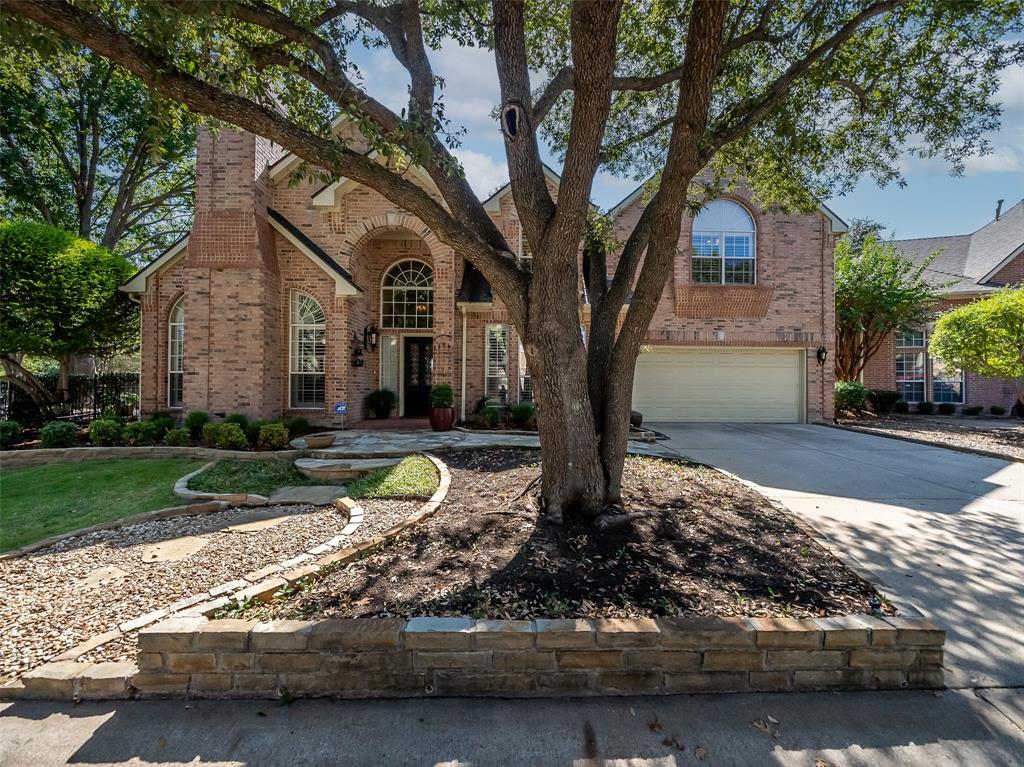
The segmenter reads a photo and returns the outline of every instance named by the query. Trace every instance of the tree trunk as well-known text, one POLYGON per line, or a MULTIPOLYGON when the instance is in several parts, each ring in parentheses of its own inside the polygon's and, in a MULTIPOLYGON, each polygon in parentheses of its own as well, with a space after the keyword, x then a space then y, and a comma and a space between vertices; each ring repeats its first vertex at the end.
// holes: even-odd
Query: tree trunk
POLYGON ((59 369, 55 394, 55 400, 62 405, 66 405, 70 400, 70 385, 71 367, 73 360, 72 355, 61 355, 58 359, 59 369))
POLYGON ((5 355, 0 356, 0 364, 3 368, 7 379, 30 397, 44 417, 53 417, 56 413, 56 403, 54 397, 39 380, 36 376, 21 365, 20 355, 5 355))

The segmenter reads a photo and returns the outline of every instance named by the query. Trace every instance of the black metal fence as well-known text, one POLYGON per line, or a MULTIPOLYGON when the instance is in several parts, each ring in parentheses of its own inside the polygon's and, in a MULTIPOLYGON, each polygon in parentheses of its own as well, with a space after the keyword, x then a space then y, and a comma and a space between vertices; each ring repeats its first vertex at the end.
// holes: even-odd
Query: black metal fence
MULTIPOLYGON (((79 421, 93 420, 108 408, 113 408, 121 417, 132 418, 138 415, 139 373, 112 373, 100 375, 71 375, 69 383, 69 399, 61 408, 61 418, 79 421)), ((0 378, 0 420, 16 420, 23 425, 31 425, 41 423, 45 418, 33 400, 23 391, 4 378, 0 378)), ((51 392, 56 392, 57 374, 39 376, 40 380, 51 392)))

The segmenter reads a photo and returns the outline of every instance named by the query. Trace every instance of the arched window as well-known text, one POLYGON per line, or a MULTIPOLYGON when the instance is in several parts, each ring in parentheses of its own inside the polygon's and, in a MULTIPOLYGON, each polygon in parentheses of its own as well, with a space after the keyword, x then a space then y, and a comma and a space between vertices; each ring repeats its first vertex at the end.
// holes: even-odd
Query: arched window
POLYGON ((167 403, 169 408, 181 408, 183 404, 183 368, 184 334, 184 300, 182 296, 173 306, 168 316, 167 387, 167 403))
POLYGON ((693 255, 692 264, 692 279, 695 284, 754 284, 756 272, 755 266, 756 236, 754 222, 746 208, 732 200, 718 199, 710 202, 703 208, 693 223, 692 242, 693 255))
POLYGON ((428 329, 433 327, 433 277, 431 267, 424 262, 413 260, 407 260, 395 264, 385 275, 382 282, 381 309, 381 326, 385 329, 428 329))
POLYGON ((312 296, 300 291, 293 291, 290 301, 289 356, 289 395, 290 407, 294 409, 318 409, 323 407, 325 399, 325 358, 326 338, 324 310, 312 296))

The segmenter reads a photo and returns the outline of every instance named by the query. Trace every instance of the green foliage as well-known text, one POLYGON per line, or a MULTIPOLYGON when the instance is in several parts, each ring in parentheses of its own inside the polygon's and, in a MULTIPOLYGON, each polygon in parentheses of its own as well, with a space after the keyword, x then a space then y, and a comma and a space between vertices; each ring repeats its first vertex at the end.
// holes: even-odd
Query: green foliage
POLYGON ((289 433, 290 437, 294 438, 306 434, 310 429, 310 424, 307 418, 297 416, 288 419, 284 422, 289 433))
POLYGON ((509 411, 510 418, 517 428, 522 429, 530 428, 535 416, 535 409, 533 404, 529 403, 521 403, 510 406, 509 411))
POLYGON ((382 388, 373 391, 367 395, 365 402, 367 408, 373 412, 379 418, 387 418, 393 408, 397 402, 397 398, 394 392, 386 388, 382 388))
POLYGON ((43 426, 39 433, 42 448, 61 448, 78 447, 79 443, 77 430, 73 423, 63 421, 52 421, 43 426))
POLYGON ((11 420, 0 421, 0 449, 5 449, 11 447, 20 437, 22 430, 18 422, 11 420))
POLYGON ((15 43, 4 35, 6 45, 0 46, 0 134, 5 140, 0 143, 0 217, 40 219, 143 263, 178 239, 190 218, 194 171, 195 117, 177 105, 151 95, 140 80, 93 54, 67 43, 43 52, 15 43))
POLYGON ((296 470, 293 459, 251 460, 230 459, 219 461, 216 465, 189 480, 189 488, 203 492, 216 493, 253 493, 268 496, 280 487, 332 484, 330 481, 309 479, 296 470))
POLYGON ((957 408, 956 404, 943 402, 937 405, 937 410, 940 415, 955 415, 957 408))
POLYGON ((1024 391, 1024 288, 1005 288, 982 300, 964 305, 942 314, 937 321, 929 344, 929 353, 948 365, 984 376, 1017 380, 1019 389, 1024 391))
POLYGON ((489 406, 481 409, 476 417, 477 427, 485 429, 495 429, 499 426, 501 419, 501 412, 498 408, 489 406))
POLYGON ((168 411, 157 411, 152 414, 149 420, 157 427, 157 439, 162 438, 170 429, 174 428, 176 424, 175 419, 168 411))
POLYGON ((835 381, 835 406, 837 410, 858 413, 863 411, 869 394, 867 387, 857 381, 835 381))
POLYGON ((201 444, 206 447, 214 447, 219 433, 220 424, 216 423, 206 423, 202 426, 201 435, 201 444))
POLYGON ((897 400, 893 408, 893 412, 899 414, 904 414, 909 413, 909 403, 904 400, 897 400))
POLYGON ((890 333, 924 324, 928 320, 931 308, 939 296, 939 287, 928 281, 923 273, 935 254, 918 265, 900 253, 892 243, 879 239, 876 233, 869 232, 858 239, 842 238, 835 247, 836 353, 836 373, 839 380, 853 381, 859 377, 866 363, 890 333))
POLYGON ((216 432, 212 446, 218 449, 231 450, 246 450, 250 447, 245 434, 241 427, 238 423, 230 422, 225 422, 216 425, 216 432))
POLYGON ((176 427, 168 430, 164 436, 164 443, 169 446, 188 446, 191 441, 191 435, 189 430, 184 427, 176 427))
POLYGON ((114 446, 120 444, 123 438, 123 429, 122 424, 117 420, 104 417, 92 421, 89 425, 88 432, 90 441, 93 445, 104 446, 114 446))
POLYGON ((159 425, 151 421, 135 421, 125 425, 123 431, 123 436, 126 443, 133 446, 145 446, 154 445, 160 437, 161 433, 159 425))
POLYGON ((452 407, 454 400, 454 393, 452 387, 448 384, 437 384, 432 386, 430 395, 431 399, 431 407, 438 408, 447 408, 452 407))
POLYGON ((262 424, 260 428, 257 443, 260 448, 270 450, 282 450, 287 448, 289 444, 289 433, 286 427, 282 423, 276 422, 262 424))
POLYGON ((256 419, 258 420, 249 421, 247 425, 243 427, 249 444, 254 446, 258 444, 259 436, 263 426, 271 422, 264 419, 256 419))
POLYGON ((878 389, 871 389, 868 393, 868 400, 873 411, 878 414, 887 414, 892 412, 899 398, 898 392, 894 390, 878 389))
POLYGON ((243 432, 248 433, 250 425, 248 417, 243 414, 229 414, 224 419, 224 423, 230 423, 237 424, 243 432))
POLYGON ((964 415, 969 416, 977 416, 983 412, 983 406, 977 405, 973 405, 971 406, 964 406, 962 411, 964 415))
POLYGON ((188 430, 192 440, 199 440, 203 435, 205 426, 211 421, 208 413, 201 411, 192 411, 187 414, 184 419, 184 425, 188 430))
POLYGON ((430 460, 422 456, 410 456, 394 466, 380 469, 347 484, 348 495, 353 498, 378 497, 405 497, 426 498, 431 496, 438 486, 438 477, 436 468, 430 460))
POLYGON ((998 405, 994 405, 989 408, 989 412, 993 415, 997 416, 1001 416, 1005 414, 1007 410, 1002 406, 998 405))
POLYGON ((929 415, 934 413, 935 409, 934 403, 928 400, 917 403, 916 408, 916 412, 923 415, 929 415))

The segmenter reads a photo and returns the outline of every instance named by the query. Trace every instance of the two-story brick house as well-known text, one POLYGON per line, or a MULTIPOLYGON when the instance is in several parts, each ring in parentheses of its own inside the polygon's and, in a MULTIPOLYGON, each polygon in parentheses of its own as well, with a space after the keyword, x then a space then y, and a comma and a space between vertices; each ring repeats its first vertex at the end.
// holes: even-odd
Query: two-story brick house
MULTIPOLYGON (((479 272, 456 255, 420 221, 370 189, 343 178, 326 185, 295 176, 301 161, 261 138, 244 132, 201 130, 198 143, 195 219, 190 233, 122 286, 142 307, 142 411, 171 410, 245 413, 260 418, 302 415, 321 425, 341 425, 337 405, 348 403, 347 423, 365 417, 364 398, 382 386, 397 392, 399 417, 426 414, 430 383, 451 382, 463 417, 483 398, 502 405, 532 398, 532 388, 517 335, 501 302, 479 272)), ((635 376, 635 405, 651 420, 803 421, 832 418, 834 299, 833 245, 845 225, 826 208, 805 215, 760 210, 742 185, 731 195, 711 203, 696 219, 683 221, 677 264, 657 312, 635 376)), ((529 262, 508 185, 483 203, 522 260, 529 262)), ((611 211, 620 235, 633 226, 645 202, 639 189, 611 211)), ((589 314, 586 290, 581 284, 580 329, 586 339, 589 314)), ((413 167, 403 171, 429 192, 437 194, 428 176, 413 167)), ((548 181, 556 195, 559 177, 549 170, 548 181)))
MULTIPOLYGON (((971 234, 894 241, 896 246, 905 256, 920 264, 932 253, 938 253, 925 270, 925 276, 936 284, 943 285, 943 295, 935 309, 937 313, 980 299, 1004 286, 1024 285, 1024 199, 1004 211, 1001 200, 994 219, 971 234)), ((910 331, 891 334, 865 366, 863 381, 869 388, 894 389, 909 403, 926 401, 985 406, 999 405, 1009 410, 1017 399, 1016 383, 947 368, 927 353, 928 340, 933 324, 910 331)))

